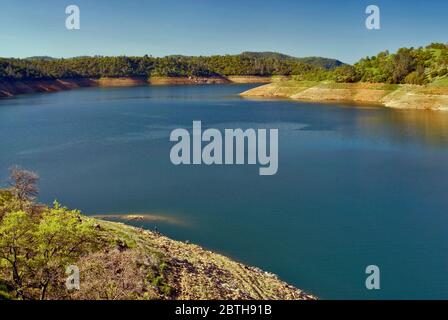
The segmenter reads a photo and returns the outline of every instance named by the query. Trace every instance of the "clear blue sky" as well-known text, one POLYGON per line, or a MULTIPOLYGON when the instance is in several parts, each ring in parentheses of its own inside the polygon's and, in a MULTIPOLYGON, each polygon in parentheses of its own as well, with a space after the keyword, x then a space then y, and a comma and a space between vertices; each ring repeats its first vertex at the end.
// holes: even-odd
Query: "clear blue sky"
POLYGON ((419 46, 434 42, 448 42, 448 0, 373 0, 369 1, 359 0, 256 0, 123 0, 0 0, 0 57, 24 57, 42 55, 65 57, 84 55, 147 55, 160 56, 174 54, 195 55, 232 54, 244 51, 276 51, 297 56, 322 56, 336 58, 351 64, 363 56, 375 54, 385 49, 394 50, 403 46, 419 46), (382 30, 370 31, 365 28, 365 8, 370 4, 376 4, 381 8, 382 30), (65 29, 65 7, 71 4, 79 5, 81 12, 81 31, 69 31, 65 29))

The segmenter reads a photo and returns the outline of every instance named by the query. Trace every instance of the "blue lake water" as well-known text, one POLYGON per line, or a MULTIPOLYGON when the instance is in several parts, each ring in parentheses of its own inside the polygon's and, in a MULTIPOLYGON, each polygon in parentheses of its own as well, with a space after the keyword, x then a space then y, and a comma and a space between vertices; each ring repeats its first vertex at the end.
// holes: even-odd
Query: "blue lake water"
POLYGON ((150 229, 155 227, 172 238, 194 242, 243 262, 276 273, 283 279, 324 299, 425 298, 448 298, 448 113, 394 110, 380 107, 314 104, 282 100, 252 100, 240 98, 237 94, 255 85, 214 85, 118 88, 93 88, 49 94, 29 95, 0 100, 0 179, 6 180, 9 166, 17 164, 40 173, 41 202, 51 203, 55 199, 72 208, 78 208, 86 214, 147 213, 174 218, 179 222, 135 223, 150 229), (258 176, 258 166, 177 166, 171 165, 169 133, 176 128, 191 128, 193 120, 201 120, 204 127, 223 128, 279 128, 279 170, 276 176, 258 176), (381 291, 368 291, 365 287, 367 265, 379 265, 381 272, 381 291))

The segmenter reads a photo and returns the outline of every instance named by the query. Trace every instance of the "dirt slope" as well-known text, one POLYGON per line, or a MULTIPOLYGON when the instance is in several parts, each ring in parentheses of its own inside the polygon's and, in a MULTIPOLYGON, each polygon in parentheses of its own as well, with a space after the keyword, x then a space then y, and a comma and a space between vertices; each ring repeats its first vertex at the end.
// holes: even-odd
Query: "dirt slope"
POLYGON ((141 250, 157 256, 164 263, 164 283, 171 288, 169 295, 156 297, 158 298, 181 299, 238 299, 277 300, 314 299, 316 298, 280 280, 274 275, 263 271, 257 268, 247 266, 232 260, 226 257, 206 250, 196 245, 175 241, 157 233, 135 228, 119 223, 114 222, 100 221, 100 225, 107 233, 111 233, 129 243, 132 250, 141 250))

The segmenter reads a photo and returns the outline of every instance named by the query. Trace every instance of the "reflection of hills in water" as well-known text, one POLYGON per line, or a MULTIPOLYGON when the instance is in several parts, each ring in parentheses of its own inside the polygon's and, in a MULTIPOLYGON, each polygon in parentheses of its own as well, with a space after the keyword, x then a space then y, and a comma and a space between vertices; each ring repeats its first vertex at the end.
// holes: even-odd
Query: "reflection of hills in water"
POLYGON ((403 144, 420 143, 425 145, 442 147, 448 145, 448 112, 420 110, 384 110, 385 112, 371 113, 362 117, 358 117, 358 130, 367 130, 369 133, 379 137, 387 135, 387 138, 403 144))

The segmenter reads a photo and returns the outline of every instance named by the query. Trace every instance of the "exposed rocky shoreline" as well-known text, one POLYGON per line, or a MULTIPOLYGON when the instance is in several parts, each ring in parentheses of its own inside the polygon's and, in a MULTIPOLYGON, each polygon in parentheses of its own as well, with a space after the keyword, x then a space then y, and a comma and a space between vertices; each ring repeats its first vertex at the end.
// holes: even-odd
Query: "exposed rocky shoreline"
POLYGON ((134 243, 132 250, 139 250, 150 251, 159 255, 165 262, 167 271, 166 278, 167 283, 172 289, 172 295, 168 297, 159 296, 158 299, 195 300, 211 299, 226 300, 316 300, 316 297, 282 281, 274 274, 262 270, 258 268, 245 265, 221 255, 204 249, 193 244, 173 240, 158 233, 132 227, 124 224, 98 220, 98 224, 104 232, 110 233, 119 238, 125 237, 129 243, 134 243))
POLYGON ((409 85, 395 85, 368 83, 339 83, 319 82, 280 81, 261 86, 242 93, 241 95, 247 97, 286 98, 303 101, 322 102, 348 102, 376 104, 394 108, 437 110, 448 111, 448 88, 444 87, 409 85))
POLYGON ((253 83, 270 83, 271 77, 247 76, 232 76, 224 77, 216 76, 214 77, 161 77, 141 78, 137 77, 115 78, 98 78, 100 79, 91 78, 61 79, 41 80, 18 80, 14 81, 6 80, 0 80, 0 97, 11 97, 23 94, 45 92, 55 92, 85 87, 125 87, 151 85, 184 85, 207 84, 253 83))

